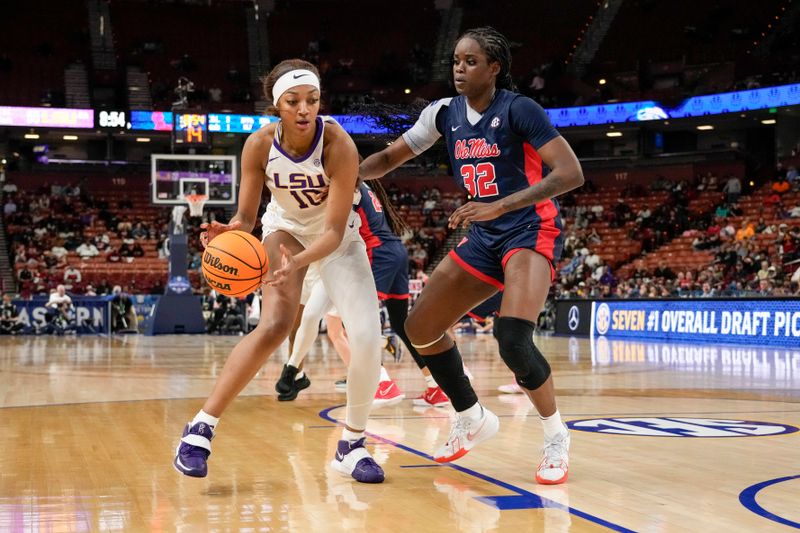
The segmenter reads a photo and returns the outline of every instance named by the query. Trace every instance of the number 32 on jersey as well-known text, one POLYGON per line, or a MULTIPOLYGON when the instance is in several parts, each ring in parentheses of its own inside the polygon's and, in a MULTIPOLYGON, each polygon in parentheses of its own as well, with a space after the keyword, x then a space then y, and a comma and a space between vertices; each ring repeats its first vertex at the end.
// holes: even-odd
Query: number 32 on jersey
POLYGON ((477 198, 483 198, 495 196, 499 194, 498 187, 495 181, 496 178, 494 164, 487 162, 476 164, 465 164, 460 167, 460 171, 464 186, 470 195, 477 198))

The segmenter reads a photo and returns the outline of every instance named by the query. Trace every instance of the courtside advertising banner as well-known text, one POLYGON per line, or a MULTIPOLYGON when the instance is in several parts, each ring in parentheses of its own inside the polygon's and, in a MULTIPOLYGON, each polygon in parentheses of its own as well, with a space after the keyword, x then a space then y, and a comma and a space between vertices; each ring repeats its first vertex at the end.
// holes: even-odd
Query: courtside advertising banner
MULTIPOLYGON (((72 297, 74 310, 70 312, 70 319, 76 325, 78 333, 110 333, 110 297, 72 297)), ((26 328, 41 327, 45 325, 48 312, 46 305, 50 298, 34 298, 30 300, 14 300, 22 322, 26 328)))
POLYGON ((749 300, 741 299, 722 300, 708 299, 693 299, 689 300, 639 300, 593 301, 591 336, 651 339, 674 341, 750 344, 797 347, 800 342, 800 300, 770 299, 749 300))

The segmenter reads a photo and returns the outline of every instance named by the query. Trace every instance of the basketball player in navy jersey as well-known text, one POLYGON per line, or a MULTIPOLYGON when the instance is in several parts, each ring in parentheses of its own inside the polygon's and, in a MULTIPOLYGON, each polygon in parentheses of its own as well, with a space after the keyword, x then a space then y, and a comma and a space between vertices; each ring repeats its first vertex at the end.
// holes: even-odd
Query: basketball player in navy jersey
POLYGON ((367 158, 360 166, 360 177, 375 180, 432 146, 440 136, 445 140, 456 180, 473 198, 455 210, 448 221, 451 228, 470 225, 467 237, 438 265, 410 313, 405 327, 409 338, 422 355, 436 381, 450 399, 457 413, 449 438, 433 455, 438 462, 454 461, 499 430, 498 417, 481 405, 464 372, 459 351, 446 331, 453 322, 504 287, 499 317, 495 321, 494 332, 501 356, 531 400, 542 419, 544 434, 544 456, 537 469, 536 480, 544 484, 558 484, 567 481, 569 434, 557 409, 550 366, 533 342, 534 323, 545 302, 562 246, 562 223, 555 197, 583 184, 581 165, 566 141, 555 131, 543 109, 532 100, 515 92, 510 72, 511 54, 508 39, 491 27, 467 30, 456 42, 452 69, 457 96, 436 101, 423 110, 416 124, 387 148, 367 158))
POLYGON ((268 277, 262 287, 263 305, 258 326, 239 342, 229 356, 204 406, 185 427, 173 464, 182 474, 205 478, 212 440, 222 413, 289 334, 298 311, 303 281, 309 265, 315 264, 327 291, 349 332, 353 361, 349 368, 345 427, 331 466, 338 472, 364 483, 381 483, 385 474, 366 449, 364 432, 380 372, 380 338, 379 307, 364 244, 358 232, 358 218, 352 209, 353 193, 357 182, 358 154, 354 143, 341 126, 332 119, 318 115, 320 104, 320 83, 317 68, 304 60, 287 60, 278 64, 263 80, 265 98, 272 103, 270 111, 281 118, 248 136, 242 155, 242 177, 236 214, 227 225, 212 221, 200 237, 204 245, 222 232, 237 229, 252 231, 265 184, 273 194, 262 219, 263 244, 269 259, 268 277))

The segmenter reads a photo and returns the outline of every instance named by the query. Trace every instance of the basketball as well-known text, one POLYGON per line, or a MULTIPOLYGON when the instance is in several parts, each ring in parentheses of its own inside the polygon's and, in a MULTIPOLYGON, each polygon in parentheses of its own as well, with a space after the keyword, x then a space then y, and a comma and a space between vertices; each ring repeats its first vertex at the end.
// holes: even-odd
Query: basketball
POLYGON ((222 233, 212 240, 207 246, 203 255, 202 270, 208 284, 217 292, 229 296, 242 297, 256 290, 261 284, 261 280, 268 267, 267 257, 261 242, 254 236, 243 231, 234 230, 222 233))

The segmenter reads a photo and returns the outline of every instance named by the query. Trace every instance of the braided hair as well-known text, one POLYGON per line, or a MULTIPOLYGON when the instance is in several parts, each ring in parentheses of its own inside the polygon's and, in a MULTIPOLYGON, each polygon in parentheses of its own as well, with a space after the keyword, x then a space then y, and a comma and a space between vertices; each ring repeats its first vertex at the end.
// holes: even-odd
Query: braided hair
POLYGON ((388 222, 392 230, 397 236, 401 237, 405 232, 410 230, 409 226, 396 210, 389 198, 387 193, 380 180, 376 179, 368 182, 369 187, 376 195, 384 210, 388 222))
POLYGON ((513 81, 511 74, 511 63, 512 59, 510 43, 504 35, 491 26, 485 26, 466 30, 456 41, 456 45, 462 38, 470 38, 476 41, 487 56, 490 62, 497 61, 500 65, 500 70, 497 76, 496 83, 497 88, 517 91, 517 88, 513 81))

